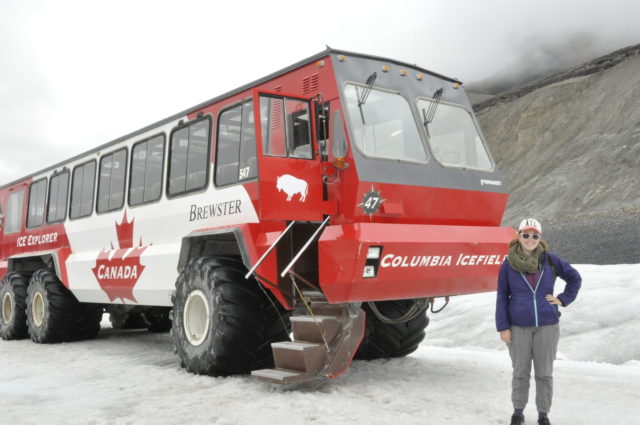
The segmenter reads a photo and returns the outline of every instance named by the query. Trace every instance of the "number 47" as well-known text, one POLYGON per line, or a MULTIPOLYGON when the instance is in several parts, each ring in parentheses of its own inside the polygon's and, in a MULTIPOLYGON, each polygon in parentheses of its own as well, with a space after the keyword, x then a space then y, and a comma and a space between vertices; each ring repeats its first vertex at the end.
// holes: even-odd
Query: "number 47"
POLYGON ((372 197, 369 197, 365 203, 364 206, 368 209, 373 209, 377 208, 378 204, 380 201, 380 197, 374 197, 376 196, 372 197))

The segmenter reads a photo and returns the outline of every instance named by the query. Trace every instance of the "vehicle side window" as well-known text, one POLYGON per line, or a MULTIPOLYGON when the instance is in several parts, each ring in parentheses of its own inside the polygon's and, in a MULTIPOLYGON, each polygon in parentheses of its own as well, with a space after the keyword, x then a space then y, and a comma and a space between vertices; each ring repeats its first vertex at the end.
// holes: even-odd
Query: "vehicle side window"
POLYGON ((21 230, 22 217, 24 201, 24 189, 19 191, 10 193, 8 197, 7 204, 6 219, 4 231, 5 234, 15 233, 21 230))
POLYGON ((242 181, 252 179, 257 177, 257 153, 255 125, 255 119, 253 101, 243 103, 242 124, 242 135, 240 143, 240 156, 238 174, 238 180, 242 181))
POLYGON ((261 129, 263 151, 266 155, 309 159, 313 158, 311 135, 310 110, 309 103, 301 100, 268 96, 260 96, 260 103, 261 129))
POLYGON ((261 132, 262 134, 262 143, 263 151, 265 155, 286 157, 286 145, 284 121, 283 98, 262 97, 261 95, 260 100, 261 132))
POLYGON ((29 191, 29 200, 27 220, 27 228, 31 228, 41 226, 44 220, 44 214, 46 199, 46 194, 47 180, 45 178, 31 184, 29 191))
POLYGON ((251 100, 235 106, 222 112, 218 120, 215 184, 221 186, 251 179, 257 177, 257 167, 256 144, 254 120, 254 109, 251 100))
POLYGON ((169 158, 168 196, 173 196, 198 190, 204 188, 207 182, 209 158, 209 147, 211 120, 206 117, 174 131, 171 136, 169 158))
POLYGON ((73 172, 70 208, 70 218, 78 218, 90 215, 93 209, 94 189, 95 181, 96 163, 93 161, 76 167, 73 172))
POLYGON ((135 144, 132 150, 129 195, 129 205, 133 206, 158 200, 161 196, 162 178, 165 139, 164 135, 159 135, 151 139, 135 144))
POLYGON ((287 131, 287 137, 290 157, 303 158, 312 159, 310 111, 308 102, 291 99, 286 99, 285 103, 286 109, 287 131))
POLYGON ((49 201, 47 215, 47 222, 50 223, 63 222, 66 216, 69 179, 69 172, 66 171, 62 173, 52 176, 50 180, 49 191, 49 201))
POLYGON ((126 172, 126 161, 127 153, 125 148, 103 156, 100 161, 100 170, 98 188, 98 195, 97 212, 100 213, 117 210, 123 206, 124 200, 124 191, 126 172))

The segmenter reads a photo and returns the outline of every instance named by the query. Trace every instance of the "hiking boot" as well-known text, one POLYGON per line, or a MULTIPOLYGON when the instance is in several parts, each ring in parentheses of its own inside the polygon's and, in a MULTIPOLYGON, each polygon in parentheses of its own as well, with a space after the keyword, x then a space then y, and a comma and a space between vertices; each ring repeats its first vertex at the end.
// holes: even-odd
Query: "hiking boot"
POLYGON ((524 416, 514 415, 511 417, 511 421, 510 425, 523 425, 524 423, 524 416))
POLYGON ((538 419, 538 424, 541 425, 551 425, 549 419, 547 417, 543 417, 538 419))

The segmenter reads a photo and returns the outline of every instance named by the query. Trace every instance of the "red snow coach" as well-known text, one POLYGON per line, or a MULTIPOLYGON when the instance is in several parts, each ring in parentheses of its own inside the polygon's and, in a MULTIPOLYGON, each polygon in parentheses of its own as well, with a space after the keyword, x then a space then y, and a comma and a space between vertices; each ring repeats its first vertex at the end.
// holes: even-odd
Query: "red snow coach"
POLYGON ((418 348, 428 323, 427 310, 435 298, 494 290, 498 270, 514 231, 499 227, 508 195, 473 116, 471 106, 459 81, 395 60, 329 49, 259 80, 0 188, 0 263, 1 337, 9 340, 29 337, 38 344, 96 337, 103 312, 109 312, 114 327, 144 326, 155 332, 171 329, 181 363, 190 372, 215 376, 248 373, 267 382, 289 383, 321 376, 336 376, 345 371, 353 358, 370 359, 404 356, 418 348))

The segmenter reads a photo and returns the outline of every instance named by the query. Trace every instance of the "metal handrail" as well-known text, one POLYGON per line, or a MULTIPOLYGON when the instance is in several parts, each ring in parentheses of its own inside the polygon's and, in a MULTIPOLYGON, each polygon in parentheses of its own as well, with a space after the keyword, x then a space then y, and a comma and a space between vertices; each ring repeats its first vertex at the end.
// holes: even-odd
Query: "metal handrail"
POLYGON ((315 238, 320 232, 328 222, 331 216, 327 216, 325 220, 324 220, 316 231, 300 250, 299 252, 292 260, 283 271, 280 276, 284 277, 297 261, 299 258, 305 251, 315 238))
POLYGON ((245 276, 245 279, 247 279, 251 276, 264 260, 268 254, 272 251, 284 236, 297 221, 292 221, 287 227, 280 235, 277 239, 268 249, 248 272, 245 276))

